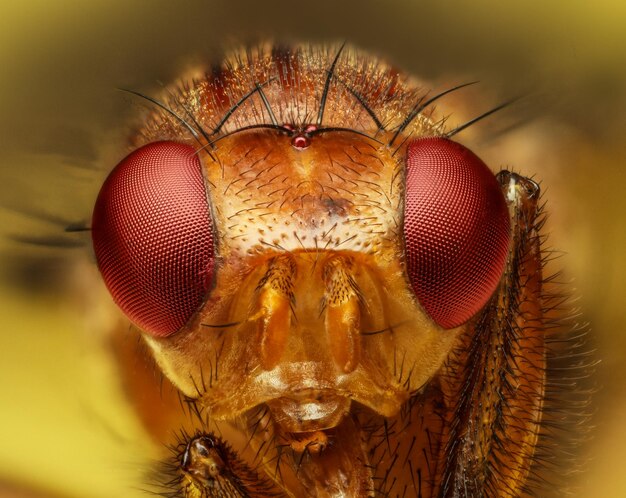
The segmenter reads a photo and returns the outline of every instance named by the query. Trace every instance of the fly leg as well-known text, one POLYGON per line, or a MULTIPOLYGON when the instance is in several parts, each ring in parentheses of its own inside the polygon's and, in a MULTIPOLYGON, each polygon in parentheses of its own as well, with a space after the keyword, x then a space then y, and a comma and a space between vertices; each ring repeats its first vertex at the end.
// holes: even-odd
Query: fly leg
POLYGON ((480 314, 473 319, 450 358, 441 377, 441 387, 444 394, 445 416, 451 429, 445 438, 444 453, 441 457, 440 497, 516 497, 522 494, 533 461, 542 419, 546 365, 546 347, 542 299, 543 267, 540 232, 542 220, 538 206, 539 188, 536 182, 503 170, 497 175, 508 205, 511 222, 511 244, 505 271, 496 293, 480 314))

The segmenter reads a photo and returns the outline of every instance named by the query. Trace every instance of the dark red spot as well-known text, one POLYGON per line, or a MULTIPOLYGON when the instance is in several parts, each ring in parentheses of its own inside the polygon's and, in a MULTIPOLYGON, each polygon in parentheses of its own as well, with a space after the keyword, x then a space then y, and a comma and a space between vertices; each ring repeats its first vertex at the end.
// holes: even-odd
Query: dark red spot
POLYGON ((300 149, 304 149, 310 146, 310 138, 303 135, 297 135, 292 138, 291 143, 294 148, 300 149))

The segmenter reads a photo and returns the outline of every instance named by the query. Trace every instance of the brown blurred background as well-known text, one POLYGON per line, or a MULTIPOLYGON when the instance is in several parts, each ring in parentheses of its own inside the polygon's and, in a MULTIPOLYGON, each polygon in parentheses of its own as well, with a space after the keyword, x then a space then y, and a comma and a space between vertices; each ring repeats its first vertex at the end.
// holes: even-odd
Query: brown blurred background
POLYGON ((88 251, 80 247, 86 237, 63 234, 63 226, 88 221, 96 191, 107 170, 124 154, 129 117, 137 113, 141 104, 116 90, 120 86, 153 93, 188 67, 216 60, 228 47, 261 39, 347 42, 379 55, 408 72, 433 81, 437 88, 478 78, 482 84, 456 100, 463 116, 481 112, 502 100, 525 94, 525 99, 458 137, 495 168, 510 167, 541 179, 551 215, 548 226, 551 246, 566 251, 560 260, 584 320, 591 323, 592 342, 601 361, 597 374, 598 392, 594 399, 596 435, 588 450, 588 472, 581 476, 582 497, 626 497, 626 429, 626 308, 623 295, 626 290, 626 197, 623 191, 626 184, 626 4, 618 0, 537 2, 377 0, 319 0, 314 2, 207 0, 37 1, 4 3, 0 7, 0 438, 0 497, 141 497, 141 480, 151 448, 124 402, 101 336, 109 321, 107 296, 102 299, 88 251))

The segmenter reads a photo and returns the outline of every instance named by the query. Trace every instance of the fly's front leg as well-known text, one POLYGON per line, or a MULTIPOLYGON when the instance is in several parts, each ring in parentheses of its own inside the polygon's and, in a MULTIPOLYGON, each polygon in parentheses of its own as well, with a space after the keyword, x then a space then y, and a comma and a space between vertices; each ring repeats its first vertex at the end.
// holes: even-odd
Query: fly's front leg
POLYGON ((264 476, 261 469, 256 469, 246 463, 224 440, 212 433, 198 431, 192 436, 184 435, 177 447, 173 448, 174 454, 170 462, 165 463, 159 479, 167 490, 165 496, 173 496, 183 498, 237 498, 284 497, 288 496, 269 478, 264 476))
POLYGON ((540 229, 542 223, 538 206, 539 188, 534 181, 503 170, 497 176, 508 204, 511 222, 511 244, 505 272, 496 293, 485 308, 470 325, 447 364, 441 380, 450 431, 446 438, 442 462, 439 497, 512 497, 521 495, 533 461, 541 423, 544 398, 546 361, 546 346, 542 312, 542 259, 540 229))

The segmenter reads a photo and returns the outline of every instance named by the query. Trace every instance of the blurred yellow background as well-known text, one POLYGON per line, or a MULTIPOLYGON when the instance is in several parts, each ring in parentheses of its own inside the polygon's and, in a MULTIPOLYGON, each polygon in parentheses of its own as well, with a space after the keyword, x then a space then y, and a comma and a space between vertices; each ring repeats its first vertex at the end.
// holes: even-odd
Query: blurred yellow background
POLYGON ((522 94, 527 98, 459 138, 495 168, 510 167, 540 179, 548 202, 550 245, 566 252, 561 259, 584 320, 591 323, 592 345, 597 349, 599 390, 594 399, 596 435, 588 450, 588 472, 581 476, 582 497, 626 497, 626 430, 626 305, 626 195, 626 3, 615 0, 539 2, 378 0, 297 2, 119 0, 36 2, 3 2, 0 6, 0 278, 0 497, 144 497, 139 489, 152 449, 124 401, 101 337, 109 319, 109 301, 100 287, 87 250, 77 247, 85 237, 64 234, 61 229, 71 222, 87 222, 100 180, 124 153, 128 121, 138 110, 138 103, 114 89, 125 87, 154 93, 188 67, 215 61, 225 48, 260 39, 347 42, 384 57, 398 67, 440 84, 481 79, 481 87, 462 111, 478 113, 499 101, 522 94))

